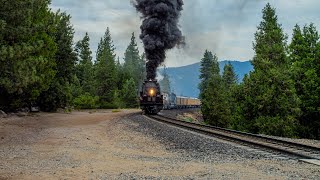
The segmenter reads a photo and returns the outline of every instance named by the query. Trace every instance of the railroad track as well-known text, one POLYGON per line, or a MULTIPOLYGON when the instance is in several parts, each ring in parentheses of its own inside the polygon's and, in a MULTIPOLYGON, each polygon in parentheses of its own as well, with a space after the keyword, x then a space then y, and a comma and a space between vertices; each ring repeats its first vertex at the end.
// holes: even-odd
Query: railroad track
POLYGON ((320 147, 317 147, 298 143, 282 140, 277 139, 254 134, 241 132, 217 127, 187 122, 167 117, 160 115, 150 115, 149 118, 184 128, 201 133, 220 138, 225 140, 247 145, 249 145, 282 153, 296 157, 310 163, 313 163, 310 161, 317 161, 314 164, 320 165, 319 163, 320 161, 320 147))

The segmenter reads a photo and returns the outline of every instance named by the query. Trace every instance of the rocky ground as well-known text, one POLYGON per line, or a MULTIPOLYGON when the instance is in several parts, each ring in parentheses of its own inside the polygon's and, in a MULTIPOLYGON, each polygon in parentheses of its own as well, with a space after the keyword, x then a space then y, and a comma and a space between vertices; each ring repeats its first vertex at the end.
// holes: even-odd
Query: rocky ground
POLYGON ((41 113, 30 115, 24 117, 12 116, 0 119, 0 179, 320 179, 320 167, 293 160, 274 157, 229 143, 195 134, 153 121, 141 115, 140 110, 123 110, 119 112, 113 112, 109 110, 95 111, 71 112, 71 114, 59 113, 41 113))

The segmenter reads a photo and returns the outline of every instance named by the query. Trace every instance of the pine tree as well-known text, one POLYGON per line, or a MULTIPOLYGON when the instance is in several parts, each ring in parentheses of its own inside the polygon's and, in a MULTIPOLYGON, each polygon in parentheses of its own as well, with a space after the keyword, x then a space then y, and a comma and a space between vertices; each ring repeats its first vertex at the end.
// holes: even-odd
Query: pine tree
MULTIPOLYGON (((146 74, 144 56, 140 56, 134 33, 132 33, 131 39, 129 44, 125 52, 124 63, 119 69, 120 69, 118 76, 119 80, 118 84, 118 88, 124 90, 123 88, 125 88, 124 86, 128 81, 132 79, 135 84, 136 90, 132 91, 137 93, 136 94, 136 99, 138 96, 138 91, 140 88, 144 80, 146 74)), ((128 100, 121 98, 123 102, 121 103, 125 104, 124 106, 128 105, 133 101, 129 99, 128 100)), ((136 107, 135 104, 134 107, 136 107)))
POLYGON ((0 26, 1 30, 0 35, 0 108, 7 110, 14 110, 21 107, 28 107, 34 104, 42 92, 48 90, 49 87, 55 75, 55 63, 54 58, 56 50, 56 46, 53 35, 55 30, 55 26, 53 22, 53 16, 49 9, 50 0, 27 0, 23 1, 13 0, 14 1, 0 0, 0 26))
MULTIPOLYGON (((224 66, 223 76, 222 74, 223 89, 227 103, 227 108, 229 108, 230 115, 236 113, 236 100, 235 96, 234 96, 237 90, 237 76, 234 71, 234 69, 231 63, 229 63, 224 66)), ((227 118, 230 119, 231 119, 231 117, 227 118)))
POLYGON ((267 70, 271 68, 280 66, 287 65, 287 60, 285 51, 286 45, 287 36, 284 34, 280 24, 277 23, 278 19, 274 9, 268 2, 262 11, 263 15, 263 19, 259 26, 258 25, 258 30, 255 34, 255 41, 253 44, 253 48, 255 51, 255 56, 252 62, 255 69, 262 70, 266 69, 267 70))
POLYGON ((210 75, 210 69, 212 66, 212 62, 217 59, 212 59, 214 58, 211 52, 207 50, 206 50, 204 54, 204 56, 201 60, 200 77, 199 77, 201 81, 199 85, 200 95, 200 99, 204 98, 203 97, 204 90, 207 88, 208 82, 210 75))
POLYGON ((57 108, 69 106, 71 104, 72 96, 71 88, 70 84, 72 83, 73 79, 76 60, 76 55, 73 49, 73 44, 74 30, 70 22, 71 16, 59 11, 54 14, 54 23, 56 26, 56 31, 54 34, 54 38, 58 49, 55 55, 55 62, 56 66, 54 70, 56 71, 56 75, 50 86, 48 90, 42 93, 38 100, 40 106, 42 110, 51 111, 55 111, 57 108))
POLYGON ((230 124, 230 127, 237 130, 249 132, 258 132, 258 130, 256 129, 254 120, 255 116, 253 109, 253 98, 249 89, 250 86, 252 85, 251 80, 247 74, 243 77, 243 82, 234 88, 234 90, 232 94, 232 97, 235 101, 235 107, 230 124))
POLYGON ((116 63, 116 79, 117 89, 120 90, 122 89, 124 80, 125 79, 125 75, 124 75, 125 73, 123 71, 123 66, 120 62, 120 58, 118 56, 116 63))
POLYGON ((55 14, 57 32, 55 34, 55 41, 57 45, 58 49, 56 55, 55 53, 55 58, 57 66, 56 68, 57 72, 56 78, 57 76, 59 79, 63 79, 68 82, 71 82, 72 79, 74 74, 75 74, 76 54, 74 51, 73 46, 74 30, 72 25, 71 24, 71 16, 63 12, 58 11, 55 14))
POLYGON ((132 33, 130 44, 128 46, 125 53, 123 69, 124 71, 124 75, 125 79, 128 79, 133 78, 137 87, 140 87, 145 77, 145 63, 141 56, 139 54, 138 45, 137 47, 136 39, 134 33, 132 33))
POLYGON ((94 69, 92 59, 92 52, 90 49, 90 38, 88 34, 89 33, 86 33, 83 39, 77 42, 75 48, 78 55, 78 63, 76 67, 76 73, 77 77, 79 80, 81 88, 83 91, 93 95, 95 94, 94 81, 94 69))
POLYGON ((124 102, 125 107, 130 108, 134 108, 138 107, 137 87, 136 86, 133 78, 130 79, 125 81, 124 85, 123 86, 123 90, 122 88, 121 94, 122 102, 124 102))
POLYGON ((237 83, 237 76, 234 71, 234 69, 231 63, 229 63, 224 66, 224 69, 222 77, 224 83, 226 88, 228 89, 226 90, 231 90, 229 89, 237 83))
POLYGON ((255 133, 263 133, 281 136, 295 136, 295 130, 297 122, 297 118, 300 112, 299 105, 299 100, 295 92, 294 84, 289 75, 289 63, 285 53, 286 43, 286 37, 284 34, 280 24, 278 24, 274 8, 268 3, 262 12, 263 14, 263 19, 258 28, 258 30, 255 35, 255 41, 254 45, 255 55, 252 62, 254 69, 242 87, 243 87, 246 94, 242 107, 247 107, 242 110, 242 115, 238 117, 243 117, 246 121, 251 120, 251 126, 249 130, 255 133))
POLYGON ((206 88, 204 89, 202 97, 202 103, 201 110, 205 120, 209 124, 221 127, 227 127, 229 122, 230 112, 230 110, 227 105, 226 95, 224 91, 224 86, 223 81, 220 75, 220 70, 217 56, 215 55, 214 55, 212 60, 211 65, 209 68, 209 75, 206 88))
POLYGON ((298 95, 301 101, 300 107, 302 111, 302 115, 299 119, 300 125, 300 136, 304 137, 313 138, 320 138, 320 105, 319 101, 320 97, 320 77, 317 70, 320 66, 317 62, 317 54, 320 49, 317 49, 317 45, 319 44, 319 36, 317 31, 314 25, 310 24, 309 26, 304 26, 303 31, 297 24, 293 31, 293 36, 292 41, 289 47, 290 53, 290 58, 292 65, 292 77, 295 83, 295 87, 298 95))
POLYGON ((115 94, 117 87, 117 83, 116 85, 117 80, 116 76, 117 74, 116 69, 115 58, 116 56, 114 52, 115 49, 113 43, 109 29, 108 27, 107 29, 104 36, 100 41, 97 52, 97 58, 95 66, 96 70, 95 73, 95 77, 97 90, 97 94, 100 98, 100 104, 102 108, 111 108, 115 107, 114 100, 115 94))

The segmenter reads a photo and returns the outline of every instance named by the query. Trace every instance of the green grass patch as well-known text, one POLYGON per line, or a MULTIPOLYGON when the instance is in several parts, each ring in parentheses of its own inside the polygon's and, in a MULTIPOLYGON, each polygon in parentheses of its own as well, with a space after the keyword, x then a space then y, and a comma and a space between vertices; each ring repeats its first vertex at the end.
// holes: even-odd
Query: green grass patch
POLYGON ((121 112, 121 109, 116 109, 112 110, 112 113, 116 113, 121 112))
POLYGON ((193 119, 189 117, 185 117, 183 120, 187 122, 193 122, 194 120, 193 119))

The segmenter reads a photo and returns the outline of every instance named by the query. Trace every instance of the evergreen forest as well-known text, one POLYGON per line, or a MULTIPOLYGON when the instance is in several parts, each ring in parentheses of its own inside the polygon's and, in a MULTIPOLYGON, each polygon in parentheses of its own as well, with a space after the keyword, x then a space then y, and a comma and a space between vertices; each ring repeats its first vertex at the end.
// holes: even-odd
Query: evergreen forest
POLYGON ((27 0, 23 1, 17 0, 11 1, 1 0, 0 15, 0 109, 6 112, 16 111, 23 108, 39 107, 41 111, 55 111, 61 107, 67 111, 73 108, 80 109, 107 108, 131 108, 138 107, 138 91, 145 76, 145 64, 144 55, 139 53, 135 35, 132 33, 131 39, 128 39, 128 46, 124 54, 125 56, 122 64, 117 57, 109 28, 107 26, 105 32, 98 45, 96 52, 96 59, 93 59, 92 52, 90 48, 90 36, 87 32, 80 41, 74 43, 74 29, 70 21, 72 16, 61 11, 54 12, 49 8, 50 0, 27 0))
POLYGON ((218 63, 218 57, 210 51, 206 50, 201 61, 201 69, 200 76, 201 82, 199 86, 202 103, 201 109, 206 123, 213 125, 252 133, 256 133, 288 137, 296 137, 320 139, 320 46, 319 35, 315 27, 312 23, 302 27, 297 24, 293 29, 292 41, 288 44, 288 37, 283 31, 276 14, 276 10, 268 3, 262 11, 262 20, 257 28, 253 44, 253 48, 255 53, 251 62, 255 69, 248 74, 239 85, 237 77, 231 64, 227 64, 221 74, 218 63))

